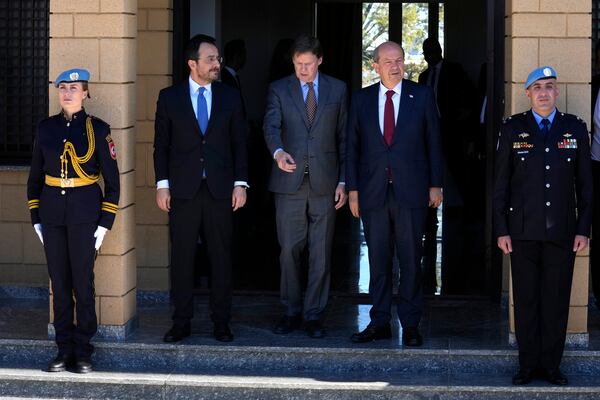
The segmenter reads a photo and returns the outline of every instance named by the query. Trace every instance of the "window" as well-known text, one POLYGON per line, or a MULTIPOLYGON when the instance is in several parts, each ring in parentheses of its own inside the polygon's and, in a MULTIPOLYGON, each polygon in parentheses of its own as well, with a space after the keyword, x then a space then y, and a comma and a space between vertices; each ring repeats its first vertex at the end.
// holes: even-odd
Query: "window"
POLYGON ((0 163, 5 164, 29 164, 35 135, 38 122, 48 115, 48 90, 49 0, 0 0, 0 163))

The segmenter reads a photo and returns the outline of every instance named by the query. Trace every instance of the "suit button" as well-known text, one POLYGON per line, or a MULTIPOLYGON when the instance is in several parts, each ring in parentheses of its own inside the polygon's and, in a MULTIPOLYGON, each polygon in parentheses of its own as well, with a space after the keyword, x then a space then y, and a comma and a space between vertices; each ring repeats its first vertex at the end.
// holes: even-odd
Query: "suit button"
POLYGON ((65 190, 61 190, 61 195, 65 195, 66 193, 66 191, 65 190))
POLYGON ((200 158, 200 161, 203 162, 204 162, 204 158, 200 158))
POLYGON ((546 170, 549 170, 550 169, 550 165, 546 165, 545 169, 546 167, 546 170))
POLYGON ((550 206, 551 204, 551 202, 546 202, 546 206, 550 206))
POLYGON ((549 152, 551 150, 549 148, 545 148, 545 152, 549 152))
POLYGON ((550 188, 550 184, 548 183, 546 183, 546 188, 550 188))
POLYGON ((311 136, 310 135, 309 140, 313 140, 314 138, 315 137, 311 136))
POLYGON ((202 140, 202 144, 206 144, 206 140, 202 140))

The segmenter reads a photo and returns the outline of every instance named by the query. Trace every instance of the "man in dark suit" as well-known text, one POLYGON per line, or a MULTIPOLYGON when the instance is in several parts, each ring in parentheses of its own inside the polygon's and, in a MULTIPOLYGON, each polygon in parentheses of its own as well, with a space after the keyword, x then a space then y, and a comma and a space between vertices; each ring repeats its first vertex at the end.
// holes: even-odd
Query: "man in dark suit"
MULTIPOLYGON (((423 44, 423 55, 429 67, 419 75, 418 83, 431 87, 434 91, 437 109, 440 117, 440 129, 442 140, 442 149, 445 162, 444 175, 444 205, 442 213, 442 251, 441 294, 465 294, 467 290, 464 275, 465 262, 463 257, 464 241, 464 210, 466 186, 464 180, 466 176, 465 163, 467 132, 470 126, 467 122, 471 112, 470 97, 474 95, 474 90, 463 68, 459 64, 442 59, 442 49, 437 39, 427 38, 423 44)), ((434 294, 436 289, 436 272, 438 217, 437 219, 437 209, 430 209, 426 221, 423 265, 425 294, 434 294)))
POLYGON ((515 332, 518 344, 520 370, 513 376, 513 385, 528 384, 539 370, 551 384, 566 385, 568 381, 559 368, 565 342, 573 272, 576 252, 584 249, 588 243, 592 213, 592 182, 588 131, 584 122, 574 115, 558 112, 555 105, 558 94, 557 75, 553 68, 547 66, 535 69, 524 84, 532 109, 508 118, 502 128, 495 159, 495 176, 493 200, 494 230, 498 246, 506 255, 510 254, 513 291, 515 332))
POLYGON ((442 201, 442 158, 438 117, 432 89, 403 79, 404 71, 404 51, 396 42, 385 42, 374 50, 374 68, 381 78, 380 82, 358 91, 353 97, 348 123, 346 183, 351 211, 355 217, 362 217, 366 240, 369 250, 370 288, 373 304, 370 312, 371 322, 364 330, 351 336, 353 342, 364 342, 391 337, 392 275, 392 259, 395 247, 400 267, 399 301, 397 311, 403 330, 402 341, 406 346, 421 346, 423 341, 418 329, 422 311, 421 266, 422 239, 427 207, 438 207, 442 201))
POLYGON ((186 48, 186 58, 190 71, 189 79, 162 90, 158 98, 155 123, 154 164, 157 183, 157 203, 160 209, 169 213, 171 241, 171 288, 174 307, 173 326, 164 336, 164 342, 176 342, 190 335, 190 321, 193 315, 194 260, 199 234, 205 242, 211 267, 211 287, 210 302, 215 338, 220 341, 230 341, 234 338, 229 327, 232 292, 232 213, 246 203, 247 171, 246 128, 240 97, 236 90, 217 81, 221 60, 213 38, 199 34, 190 40, 186 48))
POLYGON ((592 125, 592 142, 591 147, 592 171, 594 182, 594 193, 592 231, 592 237, 590 243, 590 269, 593 291, 596 307, 600 310, 600 102, 598 102, 598 96, 600 89, 600 40, 596 44, 596 71, 599 73, 592 77, 592 102, 591 107, 593 120, 592 125))
POLYGON ((288 310, 273 330, 277 334, 285 334, 299 328, 303 314, 307 333, 310 337, 319 338, 326 334, 319 320, 327 304, 330 282, 331 249, 335 223, 335 211, 346 203, 346 195, 344 184, 345 137, 347 111, 347 97, 345 83, 319 72, 318 68, 322 61, 322 48, 317 38, 301 35, 293 44, 293 53, 294 74, 270 84, 264 126, 265 141, 274 160, 268 189, 275 193, 276 214, 278 237, 281 248, 280 258, 281 276, 281 300, 288 310), (303 305, 300 274, 301 270, 301 254, 308 241, 309 261, 308 281, 303 305))
POLYGON ((224 48, 224 63, 221 69, 220 74, 221 82, 232 87, 236 88, 239 92, 241 98, 245 119, 246 117, 246 111, 244 98, 242 90, 241 81, 239 75, 239 71, 245 66, 247 54, 246 51, 245 42, 240 39, 235 39, 227 42, 224 48))

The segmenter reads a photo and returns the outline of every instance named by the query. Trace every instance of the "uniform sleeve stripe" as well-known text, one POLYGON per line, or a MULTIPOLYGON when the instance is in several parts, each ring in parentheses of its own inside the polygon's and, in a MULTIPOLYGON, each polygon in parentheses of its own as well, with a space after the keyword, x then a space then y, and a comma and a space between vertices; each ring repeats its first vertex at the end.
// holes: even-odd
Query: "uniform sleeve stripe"
POLYGON ((102 205, 102 208, 111 209, 117 211, 118 211, 119 208, 118 207, 114 207, 105 205, 102 205))
POLYGON ((30 210, 34 209, 39 208, 40 199, 33 199, 28 201, 28 206, 30 210))
POLYGON ((36 205, 29 205, 29 209, 31 210, 34 209, 39 208, 39 204, 34 204, 36 205))
POLYGON ((28 203, 31 204, 39 203, 40 200, 38 199, 32 199, 34 200, 29 200, 28 203))
POLYGON ((117 213, 117 210, 106 208, 104 207, 103 206, 101 210, 104 211, 109 212, 115 214, 117 213))
POLYGON ((103 203, 102 201, 102 205, 104 206, 113 207, 118 209, 118 205, 113 203, 104 201, 103 203))

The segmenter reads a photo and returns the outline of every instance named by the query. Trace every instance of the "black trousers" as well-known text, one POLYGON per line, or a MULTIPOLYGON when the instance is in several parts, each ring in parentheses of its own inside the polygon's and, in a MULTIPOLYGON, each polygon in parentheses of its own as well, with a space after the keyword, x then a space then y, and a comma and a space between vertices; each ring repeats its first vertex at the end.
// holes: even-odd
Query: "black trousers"
POLYGON ((569 309, 570 296, 575 258, 575 252, 572 251, 573 241, 550 242, 546 241, 524 241, 514 240, 512 244, 511 263, 515 325, 515 331, 519 349, 519 361, 522 368, 533 369, 537 368, 554 369, 558 368, 562 357, 565 342, 569 309))
POLYGON ((96 223, 69 225, 50 225, 42 223, 44 246, 52 285, 55 338, 60 354, 73 355, 80 357, 89 357, 93 352, 94 348, 90 341, 97 331, 97 320, 95 308, 94 274, 95 242, 93 235, 97 227, 96 223), (76 310, 76 324, 74 324, 74 306, 76 310))
POLYGON ((231 199, 215 199, 210 192, 207 185, 204 181, 192 199, 171 198, 171 210, 169 214, 171 241, 171 294, 175 309, 172 319, 176 325, 182 326, 189 323, 193 315, 194 266, 198 240, 200 233, 206 245, 211 271, 211 286, 210 299, 211 317, 214 323, 227 323, 230 319, 232 296, 232 212, 231 199))
POLYGON ((396 206, 392 186, 389 185, 385 203, 381 209, 361 210, 362 218, 369 255, 370 277, 370 284, 369 291, 373 301, 373 305, 370 311, 371 325, 380 326, 390 323, 391 313, 393 285, 392 278, 392 260, 395 249, 399 262, 400 276, 397 311, 401 324, 404 328, 418 326, 422 315, 422 281, 421 268, 422 240, 427 208, 404 208, 396 206))
POLYGON ((592 227, 592 238, 590 246, 590 264, 593 293, 598 307, 600 308, 600 161, 592 161, 593 184, 594 190, 593 212, 592 227))

